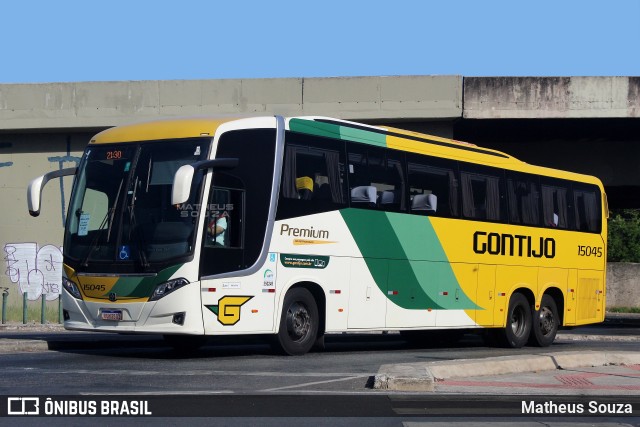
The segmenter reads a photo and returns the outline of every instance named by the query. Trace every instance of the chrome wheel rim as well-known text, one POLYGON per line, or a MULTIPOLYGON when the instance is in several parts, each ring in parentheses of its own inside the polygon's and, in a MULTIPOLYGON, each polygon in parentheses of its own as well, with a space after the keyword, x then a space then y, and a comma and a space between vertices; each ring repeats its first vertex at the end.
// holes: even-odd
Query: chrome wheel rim
POLYGON ((524 308, 519 305, 515 307, 511 315, 511 325, 512 331, 515 336, 519 336, 523 335, 525 327, 525 315, 524 308))
POLYGON ((539 329, 542 334, 546 336, 552 333, 555 328, 555 317, 552 311, 549 307, 545 306, 540 309, 539 322, 539 329))
POLYGON ((308 310, 306 306, 299 302, 293 302, 287 311, 287 331, 290 338, 294 341, 301 341, 308 335, 311 328, 311 318, 308 310))

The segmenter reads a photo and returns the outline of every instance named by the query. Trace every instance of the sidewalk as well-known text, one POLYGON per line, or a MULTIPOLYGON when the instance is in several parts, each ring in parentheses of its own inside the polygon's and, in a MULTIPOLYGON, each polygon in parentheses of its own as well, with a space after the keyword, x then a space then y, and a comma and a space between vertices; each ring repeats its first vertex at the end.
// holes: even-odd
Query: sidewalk
POLYGON ((551 395, 574 394, 617 395, 640 395, 640 351, 582 351, 580 352, 551 352, 543 354, 494 357, 481 359, 464 359, 436 362, 387 365, 381 366, 374 382, 374 389, 385 390, 444 393, 491 394, 532 394, 551 395))
POLYGON ((640 342, 637 328, 640 324, 640 314, 607 313, 604 325, 616 329, 617 334, 613 335, 602 329, 590 332, 588 327, 573 331, 560 331, 555 341, 597 341, 612 342, 611 347, 608 351, 553 352, 551 346, 548 354, 525 355, 407 364, 383 365, 375 377, 374 388, 383 390, 482 395, 518 394, 539 395, 627 395, 640 396, 640 351, 614 351, 615 342, 640 342), (629 332, 620 333, 620 326, 629 328, 629 332))

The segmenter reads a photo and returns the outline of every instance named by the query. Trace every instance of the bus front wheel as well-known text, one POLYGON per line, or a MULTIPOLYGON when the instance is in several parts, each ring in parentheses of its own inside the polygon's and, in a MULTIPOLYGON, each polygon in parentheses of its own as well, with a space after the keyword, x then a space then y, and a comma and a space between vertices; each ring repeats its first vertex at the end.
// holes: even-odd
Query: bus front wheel
POLYGON ((307 289, 301 288, 294 288, 287 293, 284 300, 283 308, 277 338, 278 347, 286 354, 291 355, 302 355, 308 352, 316 342, 319 323, 319 318, 317 305, 312 295, 307 289))
POLYGON ((558 331, 559 323, 559 318, 556 304, 554 299, 546 293, 542 298, 539 310, 532 309, 533 316, 532 333, 529 341, 531 345, 542 347, 546 347, 552 344, 558 331))

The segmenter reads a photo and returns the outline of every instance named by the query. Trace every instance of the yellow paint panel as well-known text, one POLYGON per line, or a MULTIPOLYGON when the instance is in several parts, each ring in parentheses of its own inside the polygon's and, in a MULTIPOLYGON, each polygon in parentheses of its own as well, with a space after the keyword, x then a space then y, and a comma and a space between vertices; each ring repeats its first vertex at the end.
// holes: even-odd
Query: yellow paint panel
POLYGON ((80 290, 83 295, 89 298, 94 298, 103 299, 106 297, 118 280, 118 277, 103 277, 81 276, 78 281, 80 290))
POLYGON ((494 326, 494 309, 496 298, 495 286, 496 272, 496 265, 478 265, 478 285, 476 295, 476 303, 480 308, 475 310, 475 321, 478 325, 485 326, 494 326))
POLYGON ((72 268, 65 264, 63 264, 64 271, 67 278, 69 278, 69 279, 75 275, 75 271, 72 268))
POLYGON ((478 148, 489 153, 499 153, 501 156, 494 156, 487 154, 466 150, 464 148, 477 146, 457 141, 425 135, 415 134, 416 137, 427 138, 435 142, 445 142, 454 146, 446 146, 431 144, 427 141, 417 141, 389 135, 387 138, 387 144, 388 148, 421 154, 437 156, 459 160, 489 164, 498 164, 504 166, 509 165, 520 166, 525 164, 512 157, 497 151, 484 148, 478 148), (459 150, 456 146, 460 146, 459 150))
POLYGON ((205 136, 209 136, 213 137, 218 127, 223 124, 234 119, 222 119, 218 120, 208 119, 177 119, 151 122, 115 127, 101 132, 91 139, 92 144, 114 143, 166 139, 175 139, 205 136))
MULTIPOLYGON (((450 263, 452 270, 461 289, 472 301, 477 287, 478 273, 478 264, 460 263, 450 263)), ((474 318, 471 313, 469 317, 474 318)))
POLYGON ((431 217, 430 220, 447 256, 449 262, 463 262, 493 265, 498 264, 521 266, 536 266, 554 268, 572 268, 596 270, 604 270, 605 261, 603 249, 601 257, 593 256, 579 256, 578 246, 586 246, 598 248, 605 248, 600 234, 570 232, 556 229, 528 227, 476 221, 469 221, 431 217), (541 249, 553 257, 544 256, 536 257, 541 249))
POLYGON ((93 302, 97 302, 110 305, 122 303, 130 303, 147 302, 150 298, 132 298, 118 297, 118 301, 112 302, 104 298, 99 298, 83 297, 83 301, 93 302))
POLYGON ((538 273, 538 268, 534 267, 510 266, 498 265, 496 269, 496 298, 494 324, 500 326, 505 326, 506 322, 506 313, 511 295, 516 289, 523 288, 530 289, 535 296, 537 287, 538 273))
MULTIPOLYGON (((540 268, 538 280, 538 291, 537 296, 541 297, 542 294, 548 289, 554 287, 560 289, 564 295, 567 295, 569 270, 560 268, 540 268)), ((540 299, 536 299, 536 304, 540 303, 540 299)))

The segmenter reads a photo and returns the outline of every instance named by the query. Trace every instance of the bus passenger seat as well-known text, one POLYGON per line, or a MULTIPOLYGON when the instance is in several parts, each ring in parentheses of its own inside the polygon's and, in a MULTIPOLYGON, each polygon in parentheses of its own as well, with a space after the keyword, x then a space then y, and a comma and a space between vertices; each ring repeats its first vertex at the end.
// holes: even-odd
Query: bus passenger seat
POLYGON ((418 194, 413 197, 411 205, 411 211, 430 213, 435 213, 437 210, 437 196, 432 193, 430 194, 418 194))
POLYGON ((352 203, 357 204, 362 204, 363 206, 374 207, 376 206, 377 194, 375 186, 359 186, 351 189, 351 199, 352 203))
POLYGON ((313 197, 314 183, 312 179, 308 176, 304 176, 302 177, 296 178, 296 188, 298 192, 299 199, 305 200, 309 200, 313 197))
POLYGON ((380 199, 380 205, 382 209, 393 209, 399 207, 399 198, 397 192, 398 191, 386 190, 382 192, 380 199))

